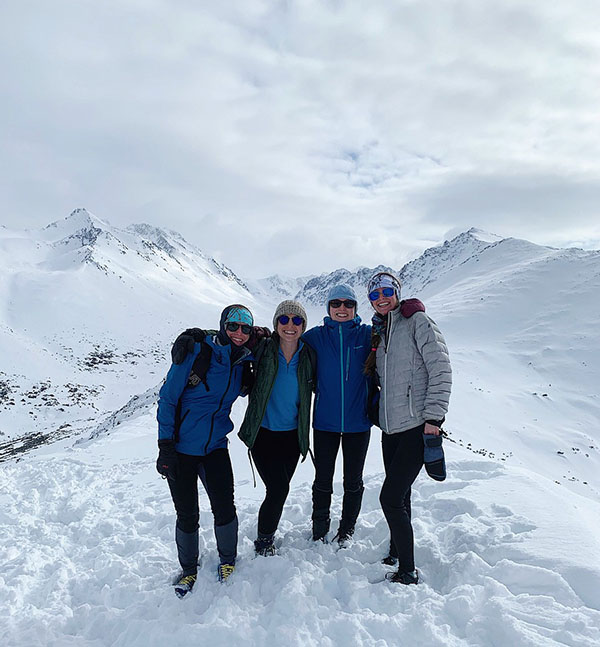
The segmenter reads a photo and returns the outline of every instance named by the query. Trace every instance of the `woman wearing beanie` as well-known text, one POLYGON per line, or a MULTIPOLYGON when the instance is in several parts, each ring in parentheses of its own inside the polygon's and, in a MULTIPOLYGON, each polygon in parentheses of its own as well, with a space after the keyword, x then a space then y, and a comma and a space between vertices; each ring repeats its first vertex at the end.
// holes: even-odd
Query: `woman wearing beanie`
POLYGON ((247 346, 252 331, 253 317, 247 307, 235 304, 224 309, 221 315, 219 331, 215 334, 194 329, 201 337, 182 335, 186 351, 171 367, 159 394, 158 409, 158 436, 159 454, 156 470, 167 479, 177 516, 176 527, 176 545, 182 571, 175 584, 175 593, 181 598, 192 590, 197 576, 199 545, 198 526, 199 518, 198 495, 198 477, 201 481, 209 498, 214 518, 214 529, 219 556, 218 579, 223 582, 233 572, 236 558, 238 524, 234 502, 233 474, 228 449, 227 434, 234 428, 230 416, 232 404, 242 392, 242 378, 245 366, 253 356, 247 346))
POLYGON ((285 300, 277 306, 273 319, 274 332, 270 339, 265 339, 255 351, 256 361, 256 374, 244 420, 238 434, 242 441, 248 446, 266 489, 265 498, 259 510, 257 538, 255 542, 255 554, 266 556, 275 554, 274 537, 289 490, 290 483, 300 456, 306 457, 309 446, 309 425, 311 398, 313 389, 313 369, 312 350, 299 339, 306 328, 307 317, 303 306, 294 300, 285 300))
POLYGON ((317 358, 317 377, 315 403, 313 415, 315 469, 315 478, 312 489, 313 497, 312 526, 313 540, 325 541, 330 528, 330 509, 336 457, 341 443, 343 458, 343 484, 344 492, 341 519, 334 539, 343 547, 353 535, 361 505, 363 492, 363 470, 369 443, 371 423, 367 413, 367 399, 369 379, 362 370, 370 349, 371 327, 363 324, 357 313, 356 295, 351 287, 343 284, 331 287, 326 300, 327 315, 323 324, 307 331, 302 339, 315 350, 317 358))
MULTIPOLYGON (((451 370, 447 346, 439 329, 433 320, 425 314, 423 305, 415 299, 400 303, 400 284, 397 278, 386 272, 375 274, 368 284, 368 296, 374 310, 372 334, 372 350, 365 366, 365 372, 377 377, 381 388, 379 404, 379 425, 382 430, 382 445, 385 477, 380 496, 381 505, 390 529, 390 553, 383 562, 390 565, 398 564, 398 570, 390 575, 389 580, 405 584, 417 584, 418 576, 414 561, 414 541, 411 520, 411 487, 424 463, 424 441, 440 439, 440 429, 448 409, 451 386, 451 370)), ((427 472, 439 481, 445 479, 445 468, 442 460, 437 467, 444 469, 444 473, 427 472)))

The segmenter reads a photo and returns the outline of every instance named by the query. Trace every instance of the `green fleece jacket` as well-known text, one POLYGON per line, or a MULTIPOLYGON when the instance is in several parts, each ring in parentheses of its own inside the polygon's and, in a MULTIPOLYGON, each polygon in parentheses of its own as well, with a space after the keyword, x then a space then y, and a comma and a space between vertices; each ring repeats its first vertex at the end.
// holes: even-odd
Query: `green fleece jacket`
MULTIPOLYGON (((255 383, 249 396, 248 406, 238 436, 249 448, 253 447, 265 413, 278 370, 279 354, 279 337, 275 332, 272 337, 261 342, 265 347, 256 350, 254 354, 259 356, 256 372, 255 383)), ((305 343, 300 351, 298 367, 298 376, 299 394, 298 431, 299 449, 305 458, 309 448, 309 430, 311 398, 314 384, 313 365, 310 354, 315 352, 305 343)))

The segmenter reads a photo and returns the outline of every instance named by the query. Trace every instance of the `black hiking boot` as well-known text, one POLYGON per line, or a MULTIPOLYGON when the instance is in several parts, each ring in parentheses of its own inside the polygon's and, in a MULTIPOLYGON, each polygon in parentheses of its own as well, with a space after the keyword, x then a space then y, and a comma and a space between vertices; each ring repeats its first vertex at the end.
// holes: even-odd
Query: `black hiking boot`
POLYGON ((255 553, 258 556, 272 556, 276 554, 274 543, 272 537, 266 537, 264 538, 258 538, 254 541, 255 553))
POLYGON ((187 575, 182 575, 177 581, 174 585, 174 589, 175 593, 180 599, 184 597, 191 592, 193 588, 197 578, 197 574, 191 574, 187 575))
POLYGON ((313 541, 320 541, 324 543, 328 543, 326 538, 329 531, 330 523, 330 519, 320 520, 313 520, 312 527, 312 537, 313 541))
POLYGON ((417 584, 419 580, 417 569, 411 572, 402 572, 399 570, 393 573, 387 573, 385 577, 391 582, 405 584, 403 585, 417 584))
POLYGON ((354 528, 349 530, 345 530, 340 527, 337 532, 332 541, 338 543, 339 548, 346 548, 350 545, 354 532, 354 528))

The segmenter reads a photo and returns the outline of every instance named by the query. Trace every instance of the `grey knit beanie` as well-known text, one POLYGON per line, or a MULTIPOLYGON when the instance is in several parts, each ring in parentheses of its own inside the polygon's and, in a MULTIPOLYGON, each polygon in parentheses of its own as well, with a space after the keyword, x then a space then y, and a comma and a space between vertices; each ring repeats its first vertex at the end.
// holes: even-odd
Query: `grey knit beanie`
POLYGON ((292 316, 297 315, 303 318, 304 322, 302 332, 306 331, 307 323, 307 315, 305 309, 299 302, 292 300, 285 300, 277 306, 273 319, 273 331, 277 331, 278 318, 282 315, 290 315, 292 316))

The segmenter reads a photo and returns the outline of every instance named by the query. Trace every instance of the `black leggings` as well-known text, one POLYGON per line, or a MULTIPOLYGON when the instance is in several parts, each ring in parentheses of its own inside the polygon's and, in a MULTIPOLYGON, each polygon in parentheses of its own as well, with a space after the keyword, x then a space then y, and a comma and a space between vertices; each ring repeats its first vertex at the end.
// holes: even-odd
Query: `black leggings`
POLYGON ((260 476, 266 486, 266 496, 259 510, 258 523, 258 537, 272 536, 276 531, 289 490, 289 485, 296 468, 300 455, 297 430, 287 431, 274 431, 261 427, 251 452, 253 458, 260 476))
POLYGON ((370 438, 370 430, 356 433, 346 433, 321 431, 314 429, 315 478, 312 491, 313 495, 313 537, 317 539, 325 536, 329 530, 330 522, 330 509, 336 458, 341 442, 343 457, 343 485, 344 491, 340 529, 341 534, 352 534, 360 510, 364 488, 362 475, 370 438))
POLYGON ((186 533, 192 533, 198 529, 199 514, 197 481, 200 477, 209 498, 212 512, 214 517, 215 526, 223 526, 231 522, 236 516, 236 511, 234 503, 234 485, 232 468, 228 449, 223 448, 215 450, 206 456, 194 456, 178 453, 178 469, 176 481, 168 479, 168 483, 170 488, 177 515, 177 527, 186 533))
POLYGON ((423 465, 424 446, 422 436, 424 425, 406 431, 392 434, 382 433, 382 445, 385 476, 380 496, 380 502, 391 533, 390 553, 399 558, 399 571, 406 572, 414 571, 414 540, 411 519, 411 488, 423 465))

